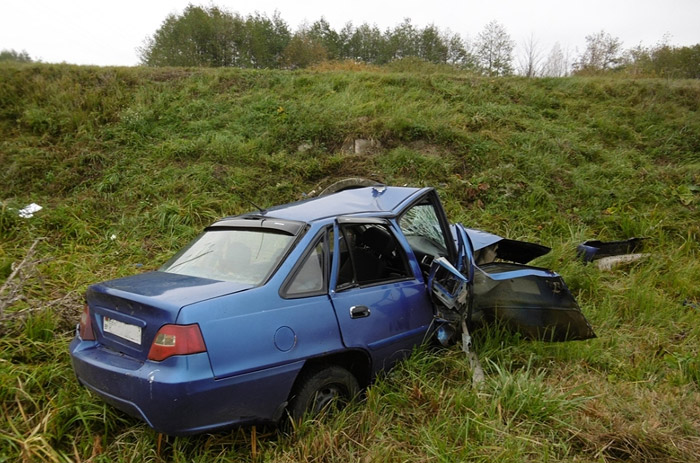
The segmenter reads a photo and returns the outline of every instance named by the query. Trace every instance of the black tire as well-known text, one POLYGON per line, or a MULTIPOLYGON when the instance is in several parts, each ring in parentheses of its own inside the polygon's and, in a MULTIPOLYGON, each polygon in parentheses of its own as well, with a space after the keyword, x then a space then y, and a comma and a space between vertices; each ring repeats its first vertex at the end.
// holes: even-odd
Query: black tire
POLYGON ((316 416, 330 408, 341 408, 351 401, 359 392, 359 384, 354 375, 344 368, 337 366, 332 366, 321 369, 310 370, 301 377, 291 400, 288 410, 292 420, 301 421, 305 415, 316 416))

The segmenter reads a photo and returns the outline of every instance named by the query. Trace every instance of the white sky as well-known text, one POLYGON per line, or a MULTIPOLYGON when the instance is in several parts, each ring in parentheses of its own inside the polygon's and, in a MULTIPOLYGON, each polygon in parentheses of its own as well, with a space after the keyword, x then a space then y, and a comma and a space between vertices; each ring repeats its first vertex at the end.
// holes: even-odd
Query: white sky
POLYGON ((305 20, 310 23, 323 16, 337 31, 349 20, 356 25, 366 22, 377 25, 381 30, 398 25, 407 16, 418 28, 433 23, 441 29, 449 29, 465 38, 474 38, 490 20, 496 20, 503 24, 519 48, 532 34, 545 56, 556 41, 573 54, 585 48, 585 36, 603 30, 622 40, 625 49, 641 44, 651 47, 669 33, 671 45, 692 45, 700 43, 700 0, 430 0, 416 1, 342 0, 313 0, 305 1, 259 0, 253 1, 219 0, 212 2, 205 0, 0 0, 0 49, 26 50, 32 58, 48 62, 65 62, 77 64, 116 65, 138 65, 137 47, 160 26, 168 13, 181 13, 187 4, 214 5, 245 15, 256 11, 270 15, 277 10, 293 31, 305 20))

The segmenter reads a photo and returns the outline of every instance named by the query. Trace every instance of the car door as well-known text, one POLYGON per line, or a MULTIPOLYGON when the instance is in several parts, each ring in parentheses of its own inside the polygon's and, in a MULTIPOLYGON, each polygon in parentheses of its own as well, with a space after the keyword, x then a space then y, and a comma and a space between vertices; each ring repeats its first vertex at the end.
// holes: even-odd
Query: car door
POLYGON ((336 241, 334 257, 331 298, 339 324, 344 345, 349 348, 360 348, 368 351, 372 358, 374 372, 387 368, 410 352, 415 345, 423 341, 433 317, 432 306, 424 285, 411 270, 406 253, 396 236, 396 232, 388 221, 382 219, 356 218, 339 218, 336 224, 336 241))

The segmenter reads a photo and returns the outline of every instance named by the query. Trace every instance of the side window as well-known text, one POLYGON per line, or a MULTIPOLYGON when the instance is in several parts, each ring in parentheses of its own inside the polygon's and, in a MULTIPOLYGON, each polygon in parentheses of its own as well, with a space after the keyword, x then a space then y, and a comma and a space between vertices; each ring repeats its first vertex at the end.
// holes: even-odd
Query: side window
POLYGON ((444 235, 433 204, 428 201, 415 205, 404 213, 399 220, 399 225, 409 244, 416 254, 419 262, 423 262, 426 256, 437 257, 441 256, 443 257, 448 256, 448 250, 444 235))
POLYGON ((289 298, 315 295, 325 293, 326 287, 326 281, 325 277, 328 260, 325 258, 328 253, 326 233, 324 232, 322 236, 317 239, 316 242, 303 258, 303 262, 297 268, 291 279, 285 286, 284 296, 289 298))
POLYGON ((409 271, 405 254, 393 234, 386 226, 377 224, 343 224, 340 229, 341 233, 339 243, 340 262, 338 279, 337 283, 338 289, 358 285, 372 284, 406 278, 411 275, 409 271))

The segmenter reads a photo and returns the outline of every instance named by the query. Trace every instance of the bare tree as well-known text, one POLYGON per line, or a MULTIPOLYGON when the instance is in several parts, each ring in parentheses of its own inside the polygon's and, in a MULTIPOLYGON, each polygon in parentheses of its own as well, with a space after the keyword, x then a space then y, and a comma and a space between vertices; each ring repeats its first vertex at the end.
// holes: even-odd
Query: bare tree
POLYGON ((501 24, 494 20, 487 24, 482 32, 479 32, 476 43, 476 55, 480 65, 486 74, 493 76, 499 76, 508 75, 513 72, 512 63, 512 53, 515 45, 506 30, 501 24))
POLYGON ((558 41, 556 42, 552 48, 547 58, 542 66, 542 76, 551 77, 563 77, 569 74, 569 50, 563 51, 558 41))
POLYGON ((542 58, 542 54, 540 50, 539 44, 533 33, 531 33, 530 37, 523 41, 523 52, 518 59, 518 70, 520 74, 530 78, 536 77, 541 74, 542 68, 541 64, 542 58))
POLYGON ((599 33, 586 36, 586 40, 587 44, 586 49, 574 65, 576 72, 597 72, 609 70, 622 63, 622 43, 619 38, 614 37, 602 30, 599 33))

